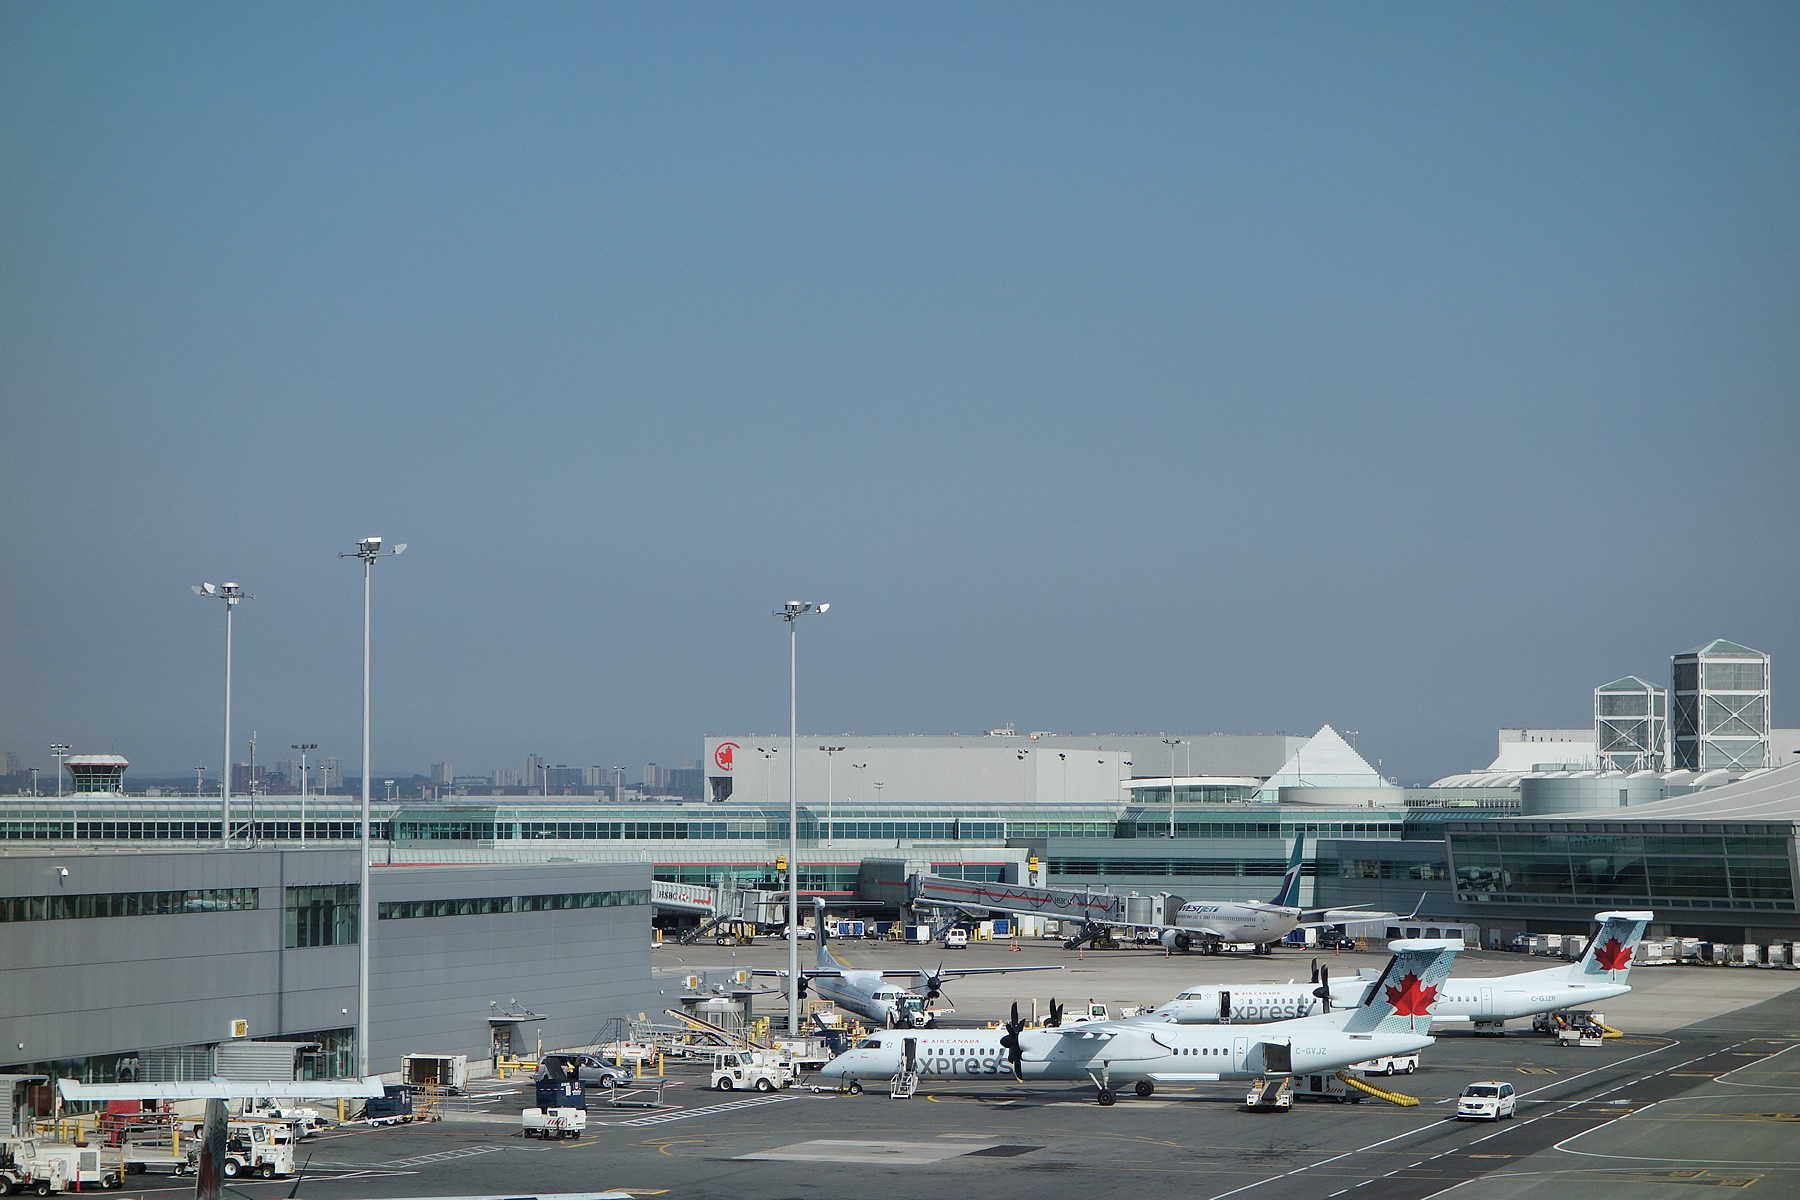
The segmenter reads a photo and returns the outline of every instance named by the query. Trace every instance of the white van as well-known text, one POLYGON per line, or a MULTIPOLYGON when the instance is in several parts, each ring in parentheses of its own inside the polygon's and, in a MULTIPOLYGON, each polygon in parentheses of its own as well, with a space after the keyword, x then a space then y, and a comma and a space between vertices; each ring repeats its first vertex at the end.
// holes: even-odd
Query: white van
POLYGON ((945 935, 945 949, 967 949, 971 938, 967 930, 960 928, 952 928, 945 935))

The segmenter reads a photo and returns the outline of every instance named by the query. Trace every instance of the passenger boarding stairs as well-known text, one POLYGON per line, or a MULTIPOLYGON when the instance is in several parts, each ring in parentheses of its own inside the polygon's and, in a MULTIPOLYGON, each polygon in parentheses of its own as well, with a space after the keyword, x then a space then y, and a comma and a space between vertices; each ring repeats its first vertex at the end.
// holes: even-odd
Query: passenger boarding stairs
POLYGON ((918 1072, 913 1070, 903 1070, 891 1079, 891 1099, 909 1099, 915 1094, 919 1076, 918 1072))

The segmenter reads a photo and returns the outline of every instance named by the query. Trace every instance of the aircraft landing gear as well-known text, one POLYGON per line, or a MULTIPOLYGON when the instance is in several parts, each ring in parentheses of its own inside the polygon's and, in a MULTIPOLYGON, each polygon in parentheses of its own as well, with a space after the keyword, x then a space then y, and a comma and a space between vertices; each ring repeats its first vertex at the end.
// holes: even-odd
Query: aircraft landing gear
POLYGON ((860 1082, 852 1080, 847 1086, 846 1091, 853 1096, 862 1094, 863 1088, 860 1082))
POLYGON ((1097 1098, 1098 1102, 1101 1106, 1113 1106, 1116 1102, 1116 1094, 1109 1089, 1103 1089, 1098 1092, 1097 1098))
POLYGON ((1102 1107, 1115 1105, 1117 1097, 1110 1084, 1110 1064, 1102 1062, 1100 1073, 1097 1078, 1092 1071, 1088 1072, 1091 1079, 1098 1089, 1097 1100, 1102 1107))
POLYGON ((1136 1083, 1134 1090, 1137 1096, 1144 1098, 1150 1097, 1154 1091, 1154 1085, 1152 1081, 1148 1080, 1141 1080, 1136 1083))

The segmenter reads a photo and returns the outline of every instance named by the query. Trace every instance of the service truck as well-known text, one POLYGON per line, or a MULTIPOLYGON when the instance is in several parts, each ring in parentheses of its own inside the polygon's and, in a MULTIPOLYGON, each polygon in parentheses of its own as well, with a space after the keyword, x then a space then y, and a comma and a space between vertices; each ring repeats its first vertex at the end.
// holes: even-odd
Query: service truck
POLYGON ((712 1089, 722 1091, 745 1089, 767 1092, 790 1086, 794 1080, 792 1065, 771 1050, 725 1050, 714 1054, 710 1082, 712 1089))
POLYGON ((33 1191, 40 1197, 84 1186, 99 1189, 118 1188, 122 1181, 122 1168, 116 1163, 102 1163, 99 1148, 42 1142, 27 1138, 0 1140, 0 1181, 5 1182, 8 1191, 33 1191))
MULTIPOLYGON (((290 1128, 284 1122, 234 1121, 228 1122, 225 1158, 220 1170, 228 1178, 252 1174, 267 1178, 291 1176, 295 1171, 294 1147, 290 1128)), ((195 1136, 188 1152, 189 1169, 197 1171, 203 1134, 195 1136)))

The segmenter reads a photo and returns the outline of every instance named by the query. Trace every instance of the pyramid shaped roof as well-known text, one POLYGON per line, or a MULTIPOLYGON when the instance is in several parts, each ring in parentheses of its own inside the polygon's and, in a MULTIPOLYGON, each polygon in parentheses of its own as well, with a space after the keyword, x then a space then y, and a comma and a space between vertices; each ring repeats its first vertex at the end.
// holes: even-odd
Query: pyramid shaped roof
POLYGON ((1766 657, 1764 653, 1725 639, 1717 639, 1687 652, 1688 654, 1712 657, 1741 658, 1753 658, 1760 659, 1766 657))
POLYGON ((1634 675, 1629 675, 1603 685, 1595 690, 1603 692, 1636 692, 1656 689, 1658 685, 1654 685, 1643 679, 1634 675))
POLYGON ((1385 781, 1331 726, 1325 725, 1295 753, 1265 785, 1263 794, 1267 795, 1284 786, 1376 787, 1385 785, 1385 781))

